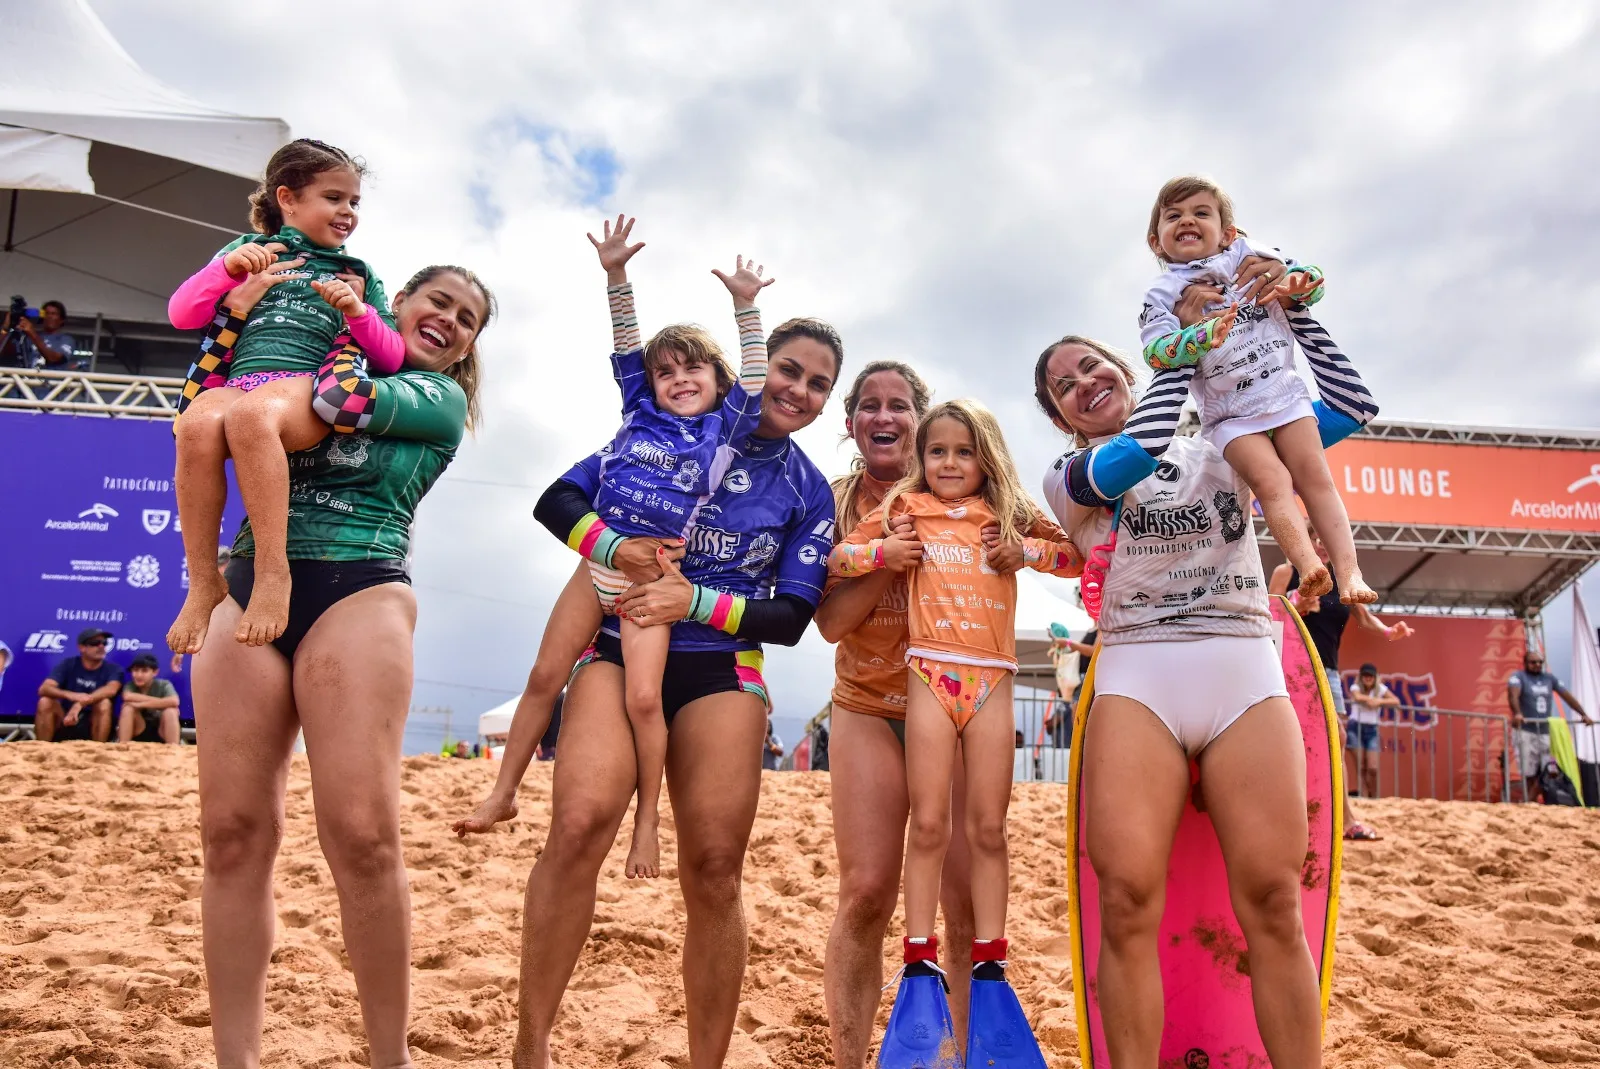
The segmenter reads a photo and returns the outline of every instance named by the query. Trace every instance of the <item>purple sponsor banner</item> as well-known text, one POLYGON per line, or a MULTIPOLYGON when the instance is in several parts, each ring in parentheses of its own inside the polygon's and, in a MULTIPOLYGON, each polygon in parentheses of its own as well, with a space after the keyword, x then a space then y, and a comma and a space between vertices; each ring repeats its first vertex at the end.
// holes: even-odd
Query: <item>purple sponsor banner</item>
MULTIPOLYGON (((0 716, 33 718, 39 686, 56 662, 75 655, 78 632, 92 626, 112 632, 107 656, 125 669, 141 651, 156 655, 162 675, 179 689, 182 720, 192 723, 187 657, 181 672, 172 673, 165 635, 185 597, 188 581, 173 485, 175 451, 170 421, 0 412, 0 637, 11 650, 13 660, 0 679, 0 716)), ((230 496, 222 530, 235 531, 244 516, 230 470, 230 496)))

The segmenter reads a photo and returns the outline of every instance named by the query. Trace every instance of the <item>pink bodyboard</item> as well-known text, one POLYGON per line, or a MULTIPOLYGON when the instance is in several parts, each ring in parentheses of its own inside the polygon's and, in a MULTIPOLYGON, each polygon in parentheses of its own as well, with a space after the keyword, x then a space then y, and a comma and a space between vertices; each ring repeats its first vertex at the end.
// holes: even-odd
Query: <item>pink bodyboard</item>
MULTIPOLYGON (((1244 940, 1230 904, 1223 858, 1211 821, 1190 799, 1182 815, 1168 869, 1165 910, 1158 940, 1166 1011, 1158 1064, 1165 1069, 1267 1069, 1270 1063, 1256 1027, 1244 940)), ((1342 766, 1336 718, 1321 665, 1302 622, 1284 597, 1272 596, 1270 605, 1289 694, 1301 725, 1306 759, 1309 838, 1302 878, 1302 910, 1307 941, 1319 973, 1321 1010, 1325 1021, 1331 987, 1342 840, 1342 766)), ((1068 859, 1074 990, 1082 1058, 1086 1068, 1111 1069, 1101 1021, 1096 982, 1100 942, 1098 885, 1083 839, 1085 808, 1079 791, 1085 733, 1093 691, 1093 663, 1076 716, 1069 782, 1068 859)))

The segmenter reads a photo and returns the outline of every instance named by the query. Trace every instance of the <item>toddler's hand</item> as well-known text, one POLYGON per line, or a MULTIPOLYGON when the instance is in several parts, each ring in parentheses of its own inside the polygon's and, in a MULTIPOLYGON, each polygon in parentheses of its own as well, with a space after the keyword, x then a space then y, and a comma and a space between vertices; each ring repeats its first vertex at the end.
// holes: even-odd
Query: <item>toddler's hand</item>
POLYGON ((740 310, 754 306, 755 299, 761 290, 775 282, 774 278, 762 279, 763 265, 757 265, 751 270, 754 261, 747 261, 741 256, 736 256, 736 270, 730 275, 714 268, 711 272, 720 279, 733 297, 735 308, 740 310))
POLYGON ((359 318, 368 312, 365 305, 350 284, 342 279, 335 278, 328 280, 313 280, 310 284, 322 299, 344 315, 348 321, 359 318))
POLYGON ((893 573, 904 573, 920 564, 923 553, 923 545, 912 531, 895 530, 893 534, 883 540, 882 544, 884 568, 893 573))
POLYGON ((293 259, 274 262, 262 270, 251 273, 228 293, 227 306, 237 313, 247 312, 273 287, 282 281, 306 277, 297 270, 304 265, 304 258, 298 257, 293 259))
POLYGON ((277 242, 262 244, 251 242, 240 246, 229 252, 224 259, 224 267, 231 276, 247 275, 263 271, 275 262, 278 255, 286 250, 286 246, 277 242))
POLYGON ((606 270, 610 284, 619 284, 626 281, 625 265, 646 244, 642 242, 629 246, 627 241, 636 220, 619 213, 615 224, 608 220, 604 222, 602 239, 597 239, 592 233, 586 235, 597 250, 602 268, 606 270))
POLYGON ((343 272, 334 276, 349 285, 360 301, 365 302, 365 286, 366 278, 354 272, 343 272))

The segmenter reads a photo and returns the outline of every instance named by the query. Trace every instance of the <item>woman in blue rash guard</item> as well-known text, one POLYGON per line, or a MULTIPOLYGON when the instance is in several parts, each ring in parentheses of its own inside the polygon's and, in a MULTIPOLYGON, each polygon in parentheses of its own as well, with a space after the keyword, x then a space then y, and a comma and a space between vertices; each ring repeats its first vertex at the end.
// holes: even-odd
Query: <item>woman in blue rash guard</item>
MULTIPOLYGON (((805 318, 782 324, 768 336, 769 364, 758 430, 744 444, 697 521, 679 566, 652 540, 610 538, 592 509, 603 451, 578 464, 544 493, 534 515, 561 540, 599 554, 639 583, 620 606, 641 625, 675 621, 661 695, 669 724, 667 779, 678 837, 678 873, 687 913, 683 960, 691 1062, 696 1065, 721 1064, 731 1039, 748 948, 741 890, 742 865, 758 800, 767 711, 759 643, 796 644, 820 601, 832 539, 834 504, 829 483, 788 436, 817 419, 843 364, 841 343, 831 326, 805 318)), ((548 1066, 549 1038, 566 986, 591 927, 598 874, 634 792, 636 774, 615 619, 611 617, 568 687, 553 789, 550 832, 528 882, 524 915, 518 1035, 514 1065, 548 1066)))
MULTIPOLYGON (((1308 835, 1301 739, 1272 640, 1264 576, 1249 518, 1249 488, 1208 441, 1174 436, 1193 369, 1161 370, 1135 406, 1132 368, 1120 355, 1089 339, 1070 335, 1045 349, 1035 368, 1035 398, 1056 426, 1076 438, 1076 448, 1059 459, 1045 477, 1044 493, 1063 529, 1101 560, 1099 591, 1086 568, 1085 601, 1097 600, 1100 636, 1093 717, 1088 721, 1082 789, 1088 817, 1084 838, 1099 881, 1101 928, 1099 999, 1111 1058, 1118 1065, 1155 1065, 1162 1031, 1162 989, 1157 942, 1172 844, 1190 787, 1189 760, 1199 761, 1203 797, 1226 861, 1231 901, 1245 937, 1258 1027, 1273 1065, 1319 1065, 1318 984, 1302 927, 1299 883, 1308 835)), ((1288 316, 1323 396, 1314 407, 1323 443, 1329 446, 1357 430, 1378 411, 1358 374, 1317 323, 1292 306, 1288 316)))

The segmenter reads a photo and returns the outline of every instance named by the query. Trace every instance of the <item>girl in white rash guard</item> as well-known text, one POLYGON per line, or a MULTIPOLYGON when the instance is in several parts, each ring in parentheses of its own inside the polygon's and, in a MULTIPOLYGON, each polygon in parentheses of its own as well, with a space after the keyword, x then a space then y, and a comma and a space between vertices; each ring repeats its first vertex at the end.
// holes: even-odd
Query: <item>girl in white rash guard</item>
MULTIPOLYGON (((1045 350, 1035 368, 1035 396, 1054 424, 1076 437, 1078 448, 1059 459, 1045 478, 1044 493, 1062 526, 1080 547, 1109 543, 1113 551, 1100 595, 1100 651, 1083 771, 1087 849, 1098 878, 1102 924, 1099 993, 1109 1052, 1117 1065, 1155 1065, 1162 1029, 1162 996, 1157 941, 1172 842, 1190 787, 1188 759, 1200 763, 1202 796, 1224 852, 1234 910, 1246 939, 1257 1024, 1274 1066, 1320 1065, 1320 1020, 1317 978, 1300 923, 1300 877, 1307 838, 1303 745, 1269 630, 1266 586, 1248 513, 1248 491, 1219 452, 1203 439, 1173 437, 1193 369, 1161 370, 1135 408, 1132 365, 1102 344, 1070 335, 1045 350)), ((1377 412, 1360 378, 1318 325, 1299 310, 1289 317, 1324 397, 1314 406, 1325 447, 1355 431, 1377 412)))

